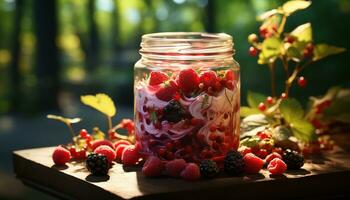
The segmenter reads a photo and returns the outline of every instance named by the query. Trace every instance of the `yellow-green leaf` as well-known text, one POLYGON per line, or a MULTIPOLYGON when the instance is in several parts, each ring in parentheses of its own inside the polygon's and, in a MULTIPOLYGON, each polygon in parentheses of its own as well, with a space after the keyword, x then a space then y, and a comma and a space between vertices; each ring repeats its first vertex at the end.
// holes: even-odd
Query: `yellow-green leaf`
POLYGON ((89 95, 81 96, 81 100, 83 104, 90 106, 95 109, 110 117, 113 117, 116 113, 116 109, 113 101, 108 95, 104 94, 96 94, 95 96, 93 95, 89 95))
POLYGON ((303 109, 301 105, 297 100, 292 98, 288 98, 288 99, 282 101, 280 105, 280 112, 287 122, 292 123, 292 122, 300 120, 303 117, 304 113, 303 109))
POLYGON ((315 133, 315 130, 312 124, 305 120, 298 120, 291 123, 291 127, 293 132, 293 135, 298 139, 306 142, 311 141, 313 141, 317 139, 317 137, 315 133))
POLYGON ((276 37, 272 37, 265 39, 262 44, 262 48, 261 53, 262 53, 264 58, 268 59, 268 60, 272 58, 272 59, 280 55, 282 51, 283 44, 280 38, 276 37))
POLYGON ((50 119, 52 119, 60 121, 66 124, 72 124, 77 123, 81 121, 81 118, 65 118, 61 116, 49 114, 48 116, 47 114, 47 118, 50 119))
POLYGON ((243 105, 240 109, 240 116, 242 117, 246 117, 250 115, 256 114, 260 114, 262 112, 256 108, 252 108, 244 106, 243 105))
POLYGON ((258 108, 258 107, 260 103, 265 101, 266 100, 266 96, 262 94, 253 92, 252 91, 248 91, 247 95, 247 99, 248 105, 252 108, 258 108))
POLYGON ((268 11, 267 11, 263 13, 256 18, 261 21, 262 21, 278 13, 278 10, 277 9, 273 9, 268 11))
POLYGON ((316 61, 331 55, 338 54, 343 52, 347 49, 338 47, 325 44, 320 44, 316 45, 313 52, 314 54, 313 61, 316 61))
POLYGON ((290 35, 295 36, 298 40, 299 41, 308 42, 312 42, 313 39, 312 34, 312 28, 310 23, 306 23, 304 24, 299 26, 290 33, 290 35))
POLYGON ((293 13, 298 10, 304 9, 310 6, 311 4, 311 2, 310 1, 298 0, 294 0, 290 1, 285 2, 282 7, 283 12, 287 15, 289 15, 293 13))

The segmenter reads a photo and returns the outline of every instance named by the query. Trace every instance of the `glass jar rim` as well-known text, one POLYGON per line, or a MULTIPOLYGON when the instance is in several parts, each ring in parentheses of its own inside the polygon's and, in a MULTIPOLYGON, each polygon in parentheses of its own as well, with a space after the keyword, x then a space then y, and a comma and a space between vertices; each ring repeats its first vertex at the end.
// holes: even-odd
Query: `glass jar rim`
POLYGON ((232 56, 234 52, 233 47, 233 40, 231 36, 225 33, 213 33, 191 32, 163 32, 159 33, 152 33, 143 35, 142 37, 140 53, 143 57, 155 59, 162 59, 185 60, 195 60, 218 59, 227 58, 232 56))

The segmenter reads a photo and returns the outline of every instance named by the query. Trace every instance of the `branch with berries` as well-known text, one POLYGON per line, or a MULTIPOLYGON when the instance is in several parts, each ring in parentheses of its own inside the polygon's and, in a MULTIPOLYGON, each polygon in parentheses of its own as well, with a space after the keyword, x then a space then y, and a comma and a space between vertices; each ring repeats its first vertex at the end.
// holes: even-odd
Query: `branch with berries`
POLYGON ((248 107, 241 107, 241 117, 244 117, 241 124, 241 130, 243 141, 240 146, 244 147, 254 144, 259 146, 256 139, 262 132, 271 136, 272 144, 278 148, 291 149, 306 152, 305 150, 316 144, 320 147, 322 142, 327 145, 332 142, 320 138, 316 133, 312 116, 314 116, 310 111, 306 112, 297 100, 289 97, 292 85, 296 82, 301 87, 305 87, 307 83, 307 79, 300 75, 305 68, 318 61, 331 55, 338 54, 345 51, 346 49, 326 44, 317 44, 313 41, 312 28, 311 23, 306 23, 299 26, 290 32, 285 31, 285 27, 288 17, 297 11, 308 8, 311 4, 311 1, 297 0, 290 0, 279 7, 266 12, 258 16, 258 20, 262 23, 259 29, 259 36, 256 34, 250 34, 247 41, 252 45, 249 49, 249 55, 258 57, 257 63, 268 67, 271 78, 271 95, 267 96, 253 92, 249 92, 247 97, 248 107), (285 73, 284 91, 278 94, 276 90, 275 71, 279 64, 283 68, 285 73))

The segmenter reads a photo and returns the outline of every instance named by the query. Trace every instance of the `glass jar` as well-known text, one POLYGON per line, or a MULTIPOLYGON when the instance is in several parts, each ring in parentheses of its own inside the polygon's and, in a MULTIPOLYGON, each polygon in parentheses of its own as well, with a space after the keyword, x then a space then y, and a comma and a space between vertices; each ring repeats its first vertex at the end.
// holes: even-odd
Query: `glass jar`
POLYGON ((189 162, 199 162, 203 159, 213 158, 225 155, 227 151, 238 148, 239 141, 240 107, 240 82, 239 65, 233 58, 234 51, 232 37, 224 33, 214 34, 191 32, 150 33, 142 36, 141 48, 140 53, 143 57, 135 64, 134 73, 134 93, 135 97, 134 114, 136 139, 140 142, 142 151, 145 155, 154 155, 166 160, 171 160, 177 158, 182 158, 189 162))

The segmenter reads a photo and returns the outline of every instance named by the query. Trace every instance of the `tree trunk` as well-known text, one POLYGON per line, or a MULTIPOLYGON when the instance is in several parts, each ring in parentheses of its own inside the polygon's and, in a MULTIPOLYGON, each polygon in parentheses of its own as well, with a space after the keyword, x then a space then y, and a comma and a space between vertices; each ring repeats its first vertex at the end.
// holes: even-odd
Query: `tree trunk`
POLYGON ((98 63, 98 50, 99 44, 98 46, 99 40, 97 26, 96 22, 94 17, 96 12, 96 8, 95 3, 96 5, 96 0, 89 0, 88 3, 88 13, 89 33, 89 47, 87 53, 87 69, 88 71, 92 71, 97 67, 98 63))
POLYGON ((17 112, 18 110, 20 95, 21 95, 20 88, 20 76, 19 69, 20 47, 20 38, 21 22, 23 15, 23 7, 24 1, 22 0, 16 0, 16 7, 14 21, 13 39, 12 50, 12 57, 10 67, 11 92, 10 101, 11 104, 10 109, 11 112, 17 112))
POLYGON ((215 32, 215 25, 216 27, 215 18, 215 4, 214 0, 208 0, 208 3, 206 7, 206 21, 205 25, 206 29, 207 32, 211 33, 215 32))
POLYGON ((56 44, 57 27, 56 0, 34 0, 34 21, 36 32, 37 43, 36 62, 36 74, 38 81, 38 106, 40 110, 57 109, 58 107, 59 74, 58 51, 56 44))

